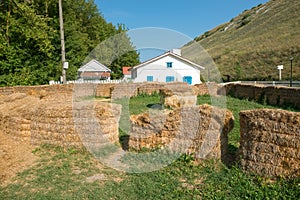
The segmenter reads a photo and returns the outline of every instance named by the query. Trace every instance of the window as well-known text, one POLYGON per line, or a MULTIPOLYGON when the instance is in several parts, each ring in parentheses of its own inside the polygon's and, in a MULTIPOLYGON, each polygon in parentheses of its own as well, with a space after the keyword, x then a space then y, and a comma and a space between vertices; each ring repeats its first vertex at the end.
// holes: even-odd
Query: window
POLYGON ((147 81, 149 82, 153 82, 153 76, 147 76, 147 81))
POLYGON ((172 68, 172 62, 167 62, 167 68, 172 68))
POLYGON ((166 76, 166 82, 174 82, 174 76, 166 76))
POLYGON ((192 77, 190 76, 184 76, 183 78, 183 82, 185 82, 189 84, 190 86, 192 83, 192 77))

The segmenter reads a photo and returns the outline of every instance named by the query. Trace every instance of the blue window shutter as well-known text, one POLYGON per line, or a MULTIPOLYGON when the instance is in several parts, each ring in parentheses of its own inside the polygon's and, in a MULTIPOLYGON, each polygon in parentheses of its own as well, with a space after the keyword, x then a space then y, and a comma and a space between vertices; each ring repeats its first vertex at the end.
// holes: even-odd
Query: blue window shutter
POLYGON ((153 76, 147 76, 147 81, 149 82, 153 82, 153 76))
POLYGON ((166 76, 166 82, 174 82, 175 79, 174 76, 166 76))
POLYGON ((167 63, 167 68, 172 68, 172 64, 174 63, 170 62, 167 62, 166 65, 167 63))
POLYGON ((185 82, 189 84, 190 86, 192 83, 192 77, 190 76, 184 76, 183 78, 183 82, 185 82))

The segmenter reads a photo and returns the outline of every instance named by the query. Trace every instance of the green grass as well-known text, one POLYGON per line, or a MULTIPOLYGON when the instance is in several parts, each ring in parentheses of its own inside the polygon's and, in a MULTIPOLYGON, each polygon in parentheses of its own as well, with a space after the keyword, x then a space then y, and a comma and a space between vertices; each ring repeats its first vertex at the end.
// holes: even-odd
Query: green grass
MULTIPOLYGON (((234 123, 234 127, 232 131, 228 134, 229 140, 229 145, 232 145, 237 148, 239 146, 240 132, 240 128, 239 115, 240 111, 245 110, 249 110, 265 108, 274 108, 272 109, 276 108, 268 105, 264 105, 254 102, 255 101, 242 100, 227 96, 226 99, 226 104, 222 105, 223 108, 227 108, 228 109, 232 112, 235 119, 234 123)), ((211 97, 209 95, 205 95, 203 96, 199 96, 198 99, 197 104, 211 104, 212 101, 217 102, 218 102, 218 97, 211 97)), ((219 97, 220 98, 224 99, 222 98, 224 97, 219 97)))
POLYGON ((297 199, 300 194, 300 180, 279 180, 275 182, 264 178, 244 173, 236 167, 228 168, 218 161, 211 160, 195 165, 190 157, 183 156, 170 165, 158 171, 148 173, 134 174, 128 174, 104 167, 98 164, 90 154, 84 150, 76 150, 72 149, 66 150, 53 146, 43 146, 33 152, 41 158, 35 166, 19 174, 11 184, 0 188, 0 199, 202 199, 297 199), (88 181, 88 177, 101 174, 102 179, 91 182, 88 181))
POLYGON ((134 97, 131 98, 129 103, 130 109, 130 114, 139 114, 147 111, 156 105, 159 105, 160 103, 160 95, 155 93, 156 94, 148 95, 141 95, 134 97))
MULTIPOLYGON (((286 180, 280 179, 276 180, 272 180, 251 174, 245 173, 235 166, 229 168, 219 161, 213 160, 204 161, 196 164, 190 156, 184 155, 166 167, 156 171, 145 173, 133 174, 121 172, 101 165, 85 150, 68 149, 68 150, 58 147, 46 145, 38 148, 33 152, 40 157, 35 166, 17 175, 11 183, 0 188, 0 199, 239 199, 297 199, 300 195, 300 179, 286 180), (90 183, 88 177, 101 174, 102 179, 90 183)), ((230 134, 230 142, 232 146, 238 147, 239 131, 238 114, 240 110, 252 109, 269 107, 245 100, 241 100, 228 97, 226 107, 233 111, 236 120, 235 128, 230 134)), ((150 104, 157 104, 160 96, 152 97, 140 97, 131 98, 129 104, 130 110, 134 109, 133 113, 137 114, 147 110, 150 104)), ((202 96, 197 98, 199 104, 212 102, 209 96, 202 96)))
POLYGON ((122 135, 125 135, 129 133, 130 129, 130 118, 129 120, 130 115, 134 115, 139 114, 146 112, 151 109, 154 109, 150 107, 152 107, 156 105, 160 105, 160 95, 155 93, 156 94, 148 95, 140 95, 135 97, 129 98, 126 97, 124 98, 114 100, 113 103, 116 103, 122 105, 122 111, 120 120, 119 124, 122 135))

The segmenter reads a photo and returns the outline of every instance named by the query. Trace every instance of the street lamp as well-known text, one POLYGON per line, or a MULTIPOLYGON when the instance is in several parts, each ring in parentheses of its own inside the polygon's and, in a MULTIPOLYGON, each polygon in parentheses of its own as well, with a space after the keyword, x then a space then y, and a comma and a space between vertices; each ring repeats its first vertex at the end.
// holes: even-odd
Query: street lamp
POLYGON ((291 67, 290 72, 290 87, 292 87, 292 67, 293 57, 290 57, 291 66, 290 64, 291 67))

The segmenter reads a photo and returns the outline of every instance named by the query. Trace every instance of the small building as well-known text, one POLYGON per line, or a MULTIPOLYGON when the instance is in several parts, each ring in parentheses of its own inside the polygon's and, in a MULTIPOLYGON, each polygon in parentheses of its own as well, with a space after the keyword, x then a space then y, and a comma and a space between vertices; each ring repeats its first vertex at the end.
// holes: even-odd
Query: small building
POLYGON ((93 59, 78 69, 78 79, 85 80, 110 80, 111 70, 107 67, 99 62, 97 60, 93 59))
POLYGON ((123 67, 122 70, 123 74, 123 78, 129 80, 127 79, 131 79, 131 71, 129 70, 133 67, 123 67))
POLYGON ((200 76, 200 71, 205 69, 205 68, 181 56, 181 51, 178 49, 170 51, 163 54, 142 63, 132 68, 131 70, 133 82, 154 82, 152 81, 159 82, 186 82, 191 85, 199 84, 201 83, 200 76))

